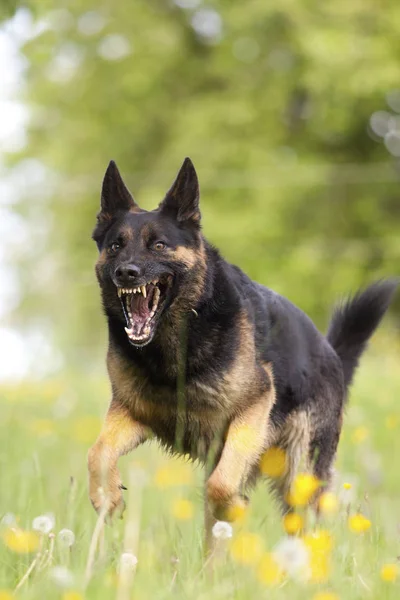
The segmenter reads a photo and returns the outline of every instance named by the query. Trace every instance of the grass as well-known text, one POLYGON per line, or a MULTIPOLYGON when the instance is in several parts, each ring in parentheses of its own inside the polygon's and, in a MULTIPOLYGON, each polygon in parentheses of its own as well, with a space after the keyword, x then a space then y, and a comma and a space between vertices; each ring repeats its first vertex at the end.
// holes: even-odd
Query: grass
MULTIPOLYGON (((264 484, 260 483, 253 494, 251 508, 244 522, 234 526, 233 542, 236 552, 230 550, 211 576, 202 566, 202 469, 166 458, 155 445, 144 446, 121 462, 123 480, 129 489, 126 493, 128 517, 105 529, 86 590, 84 583, 90 543, 96 523, 96 516, 87 499, 86 452, 96 437, 107 405, 108 387, 107 379, 75 377, 1 388, 0 453, 0 518, 9 512, 17 516, 19 528, 30 531, 34 517, 51 512, 55 517, 54 533, 65 527, 75 532, 76 540, 70 550, 61 547, 56 536, 52 557, 45 554, 48 565, 34 568, 32 573, 21 585, 16 595, 23 599, 49 598, 57 600, 163 598, 229 599, 268 598, 297 600, 318 597, 317 593, 332 592, 340 599, 399 599, 400 582, 386 582, 381 579, 381 567, 387 563, 396 563, 399 552, 400 522, 400 482, 398 458, 400 454, 400 377, 397 354, 383 346, 377 355, 370 351, 358 373, 346 419, 337 461, 339 489, 343 481, 351 482, 354 495, 349 510, 342 507, 333 518, 328 518, 319 526, 329 531, 333 541, 330 575, 319 584, 296 579, 285 580, 275 587, 268 587, 259 577, 260 548, 269 553, 285 535, 279 513, 264 484), (358 536, 348 529, 348 513, 362 512, 371 522, 370 530, 358 536), (138 558, 137 569, 125 575, 118 568, 121 552, 131 550, 138 558), (66 566, 74 578, 63 587, 55 581, 53 568, 58 565, 66 566), (253 533, 244 556, 236 549, 245 531, 253 533)), ((7 544, 6 529, 3 523, 0 544, 0 600, 11 598, 6 591, 14 590, 35 558, 35 553, 15 553, 7 544)), ((51 541, 45 535, 43 553, 49 549, 51 541)))

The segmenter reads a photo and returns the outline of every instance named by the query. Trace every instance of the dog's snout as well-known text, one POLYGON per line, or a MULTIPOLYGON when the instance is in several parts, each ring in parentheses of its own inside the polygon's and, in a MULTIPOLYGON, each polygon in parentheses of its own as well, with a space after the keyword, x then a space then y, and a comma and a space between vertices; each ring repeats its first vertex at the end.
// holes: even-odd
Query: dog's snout
POLYGON ((120 265, 115 269, 115 276, 118 284, 123 285, 128 285, 132 283, 141 275, 141 271, 140 267, 131 263, 120 265))

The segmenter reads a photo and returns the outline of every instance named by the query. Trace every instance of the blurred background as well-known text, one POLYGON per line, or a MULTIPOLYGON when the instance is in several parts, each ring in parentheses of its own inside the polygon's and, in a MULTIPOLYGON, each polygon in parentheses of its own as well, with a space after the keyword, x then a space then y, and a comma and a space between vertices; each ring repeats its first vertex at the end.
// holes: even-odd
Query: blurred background
MULTIPOLYGON (((56 553, 54 564, 69 565, 80 582, 96 517, 87 498, 86 454, 99 432, 110 394, 105 365, 106 331, 94 269, 97 250, 91 236, 99 206, 102 179, 110 158, 116 161, 127 184, 143 208, 155 208, 171 184, 185 156, 191 156, 200 177, 204 233, 230 261, 241 266, 252 277, 291 299, 325 331, 334 301, 376 279, 400 273, 400 1, 342 0, 327 3, 316 0, 246 0, 58 0, 0 0, 0 586, 12 590, 29 569, 26 551, 8 546, 3 529, 12 525, 30 531, 34 517, 52 512, 57 530, 67 527, 76 533, 77 544, 70 558, 56 553)), ((400 456, 400 293, 362 362, 353 388, 338 454, 338 497, 343 506, 333 524, 337 543, 334 584, 342 599, 399 598, 398 588, 378 587, 381 561, 398 562, 400 522, 400 481, 394 456, 400 456), (371 518, 374 543, 349 540, 345 517, 351 509, 371 518), (344 489, 351 492, 351 500, 340 500, 344 489)), ((221 587, 197 589, 201 569, 202 471, 176 467, 152 444, 122 460, 122 479, 130 490, 125 496, 140 525, 139 596, 153 598, 188 598, 263 598, 251 572, 234 569, 221 587), (180 588, 172 587, 176 575, 169 570, 181 560, 180 588)), ((260 536, 270 550, 284 533, 276 506, 260 484, 256 491, 247 528, 260 536)), ((126 520, 108 531, 107 560, 100 563, 90 598, 111 598, 106 577, 114 577, 126 520)), ((61 598, 40 571, 25 584, 26 598, 61 598)), ((304 583, 282 588, 283 597, 304 598, 304 583)), ((79 593, 63 597, 84 600, 79 593)), ((15 597, 0 590, 1 599, 15 597)))
MULTIPOLYGON (((204 232, 229 261, 239 264, 252 277, 287 296, 309 314, 324 331, 333 300, 376 278, 399 274, 400 254, 400 6, 397 0, 388 0, 383 11, 374 0, 341 0, 322 4, 316 0, 282 0, 278 3, 250 0, 244 3, 225 0, 74 0, 54 3, 47 1, 16 3, 10 0, 0 4, 0 352, 0 379, 36 379, 66 371, 104 374, 106 334, 93 267, 97 254, 91 235, 98 207, 102 177, 110 159, 114 159, 139 203, 145 208, 154 208, 170 185, 185 156, 189 154, 197 168, 201 185, 204 232)), ((400 313, 399 300, 386 323, 385 349, 394 348, 400 313)))

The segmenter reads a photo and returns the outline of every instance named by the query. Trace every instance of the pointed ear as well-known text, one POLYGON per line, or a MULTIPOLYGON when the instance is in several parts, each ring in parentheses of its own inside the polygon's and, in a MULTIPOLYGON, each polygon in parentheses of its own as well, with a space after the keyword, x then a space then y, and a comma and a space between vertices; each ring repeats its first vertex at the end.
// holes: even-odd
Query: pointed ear
POLYGON ((110 161, 104 177, 101 195, 101 211, 99 215, 100 218, 110 219, 118 210, 128 210, 134 207, 138 207, 129 191, 123 181, 115 162, 114 161, 110 161))
POLYGON ((190 158, 185 158, 181 168, 172 186, 159 206, 159 210, 173 215, 179 222, 186 222, 190 221, 195 224, 200 225, 199 194, 199 185, 197 175, 193 164, 190 158))

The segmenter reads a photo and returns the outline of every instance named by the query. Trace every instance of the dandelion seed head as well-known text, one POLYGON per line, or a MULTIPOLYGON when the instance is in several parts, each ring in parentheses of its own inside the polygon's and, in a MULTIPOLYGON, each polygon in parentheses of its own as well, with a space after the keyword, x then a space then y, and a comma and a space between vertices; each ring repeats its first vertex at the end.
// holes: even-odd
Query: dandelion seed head
POLYGON ((273 555, 279 567, 291 577, 304 579, 308 576, 309 562, 309 554, 303 539, 291 537, 282 539, 275 548, 273 552, 273 555))
POLYGON ((16 516, 12 513, 10 512, 6 512, 3 516, 0 521, 1 526, 10 527, 14 526, 17 524, 17 520, 16 516))
POLYGON ((136 568, 138 561, 137 557, 131 552, 129 551, 125 551, 127 552, 122 553, 120 557, 120 569, 127 570, 133 570, 136 568))
POLYGON ((33 519, 32 528, 36 531, 43 534, 49 534, 53 530, 55 523, 55 516, 51 513, 46 513, 48 514, 41 515, 33 519))
POLYGON ((62 566, 55 566, 49 570, 49 575, 51 579, 58 587, 63 588, 70 588, 74 583, 74 576, 72 572, 66 567, 62 566))
POLYGON ((223 539, 223 540, 227 539, 232 538, 233 532, 232 526, 228 523, 224 521, 217 521, 214 525, 212 529, 212 534, 214 538, 219 539, 223 539))
POLYGON ((71 547, 75 542, 75 535, 72 530, 64 528, 65 529, 60 530, 57 536, 58 541, 62 546, 67 547, 71 547))

